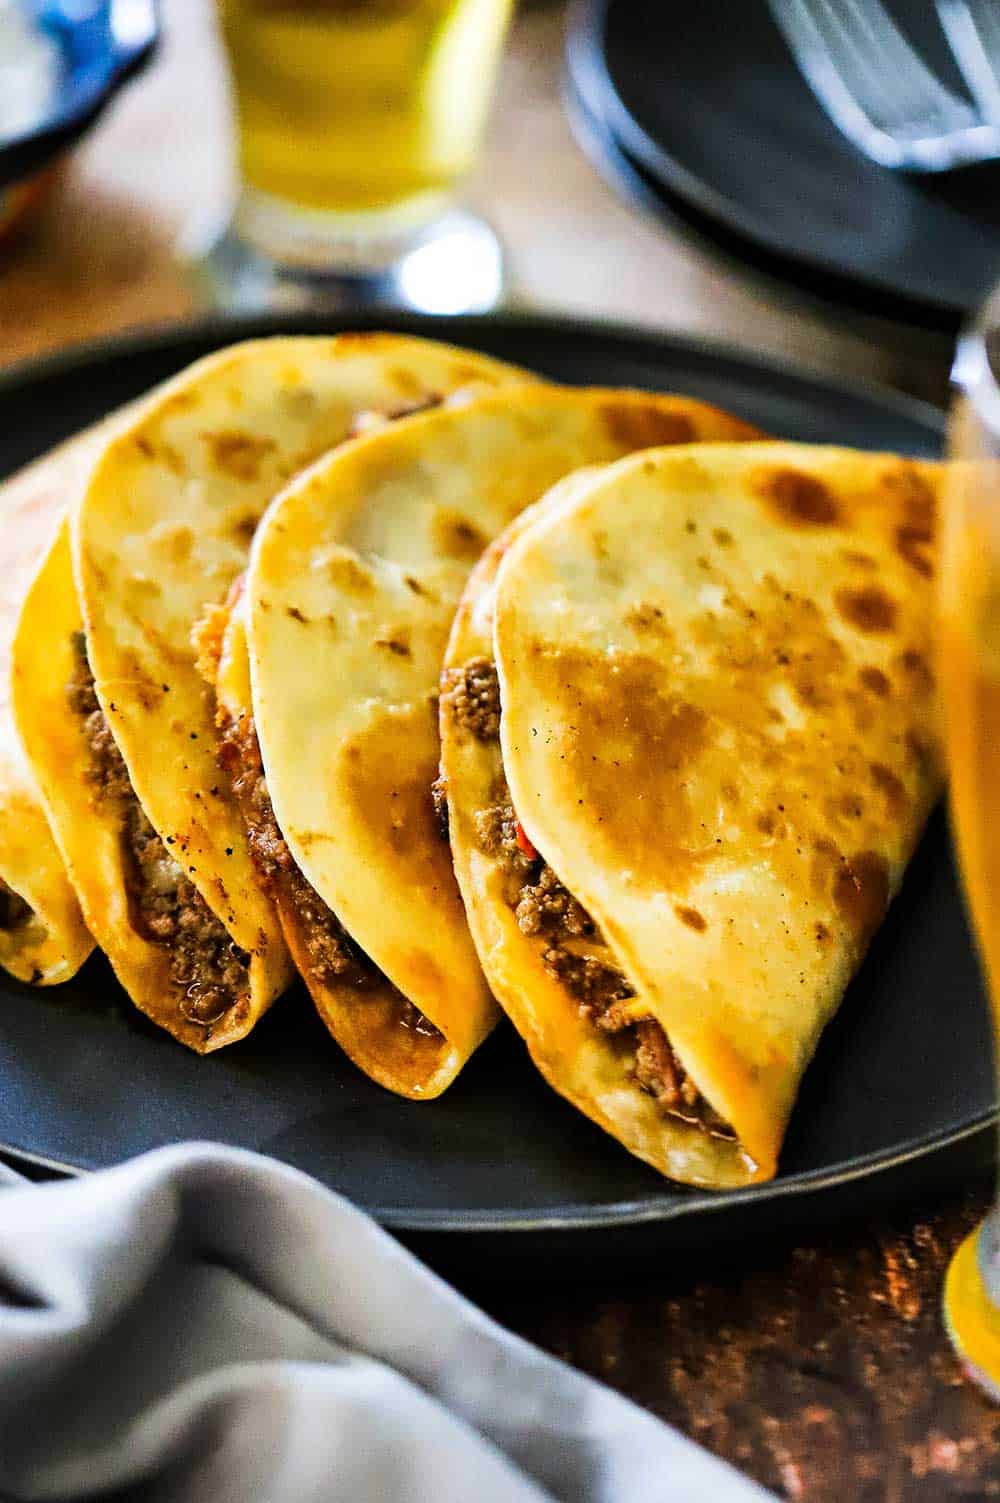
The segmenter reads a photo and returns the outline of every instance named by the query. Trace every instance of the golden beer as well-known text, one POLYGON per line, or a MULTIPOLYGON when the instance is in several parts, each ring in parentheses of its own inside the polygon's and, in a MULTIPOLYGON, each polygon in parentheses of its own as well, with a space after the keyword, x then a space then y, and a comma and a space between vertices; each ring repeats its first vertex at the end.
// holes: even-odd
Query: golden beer
MULTIPOLYGON (((1000 1060, 1000 840, 996 837, 1000 804, 1000 292, 987 305, 981 325, 961 339, 954 375, 961 394, 952 416, 949 448, 958 462, 950 467, 943 511, 941 557, 939 674, 943 691, 953 824, 965 888, 993 1009, 994 1039, 1000 1060)), ((946 1276, 944 1314, 947 1327, 967 1373, 1000 1402, 1000 1199, 989 1217, 957 1250, 946 1276)))
POLYGON ((414 222, 437 212, 473 164, 490 101, 495 71, 513 0, 219 0, 223 36, 230 60, 238 131, 240 167, 245 190, 298 209, 358 221, 396 217, 414 222))

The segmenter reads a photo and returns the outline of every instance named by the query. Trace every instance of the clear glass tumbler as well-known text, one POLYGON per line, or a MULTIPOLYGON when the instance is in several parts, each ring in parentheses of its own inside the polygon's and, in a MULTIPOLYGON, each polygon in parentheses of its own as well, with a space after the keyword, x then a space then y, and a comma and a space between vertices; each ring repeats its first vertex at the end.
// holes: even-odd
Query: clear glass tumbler
MULTIPOLYGON (((995 1041, 1000 1037, 1000 288, 977 323, 960 341, 953 375, 957 391, 950 428, 951 469, 945 492, 941 561, 939 669, 944 701, 946 738, 950 769, 952 819, 967 898, 991 997, 995 1041)), ((958 1249, 947 1273, 944 1314, 953 1341, 969 1375, 1000 1400, 1000 1204, 958 1249)))
POLYGON ((503 260, 490 227, 459 207, 459 193, 478 153, 513 0, 218 0, 220 28, 229 63, 237 130, 240 194, 220 264, 231 282, 232 301, 309 302, 343 291, 349 301, 394 301, 436 313, 488 308, 499 299, 503 260))

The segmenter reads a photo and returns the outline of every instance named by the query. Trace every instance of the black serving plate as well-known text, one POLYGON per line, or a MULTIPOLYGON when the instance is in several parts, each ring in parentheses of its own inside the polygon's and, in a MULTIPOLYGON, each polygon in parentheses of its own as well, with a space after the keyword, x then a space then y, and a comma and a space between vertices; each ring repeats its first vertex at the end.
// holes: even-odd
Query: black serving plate
MULTIPOLYGON (((577 0, 569 35, 568 62, 574 93, 610 141, 602 153, 605 167, 628 192, 661 200, 668 209, 773 273, 782 273, 822 298, 846 302, 860 310, 931 327, 952 329, 979 306, 1000 276, 1000 163, 930 177, 899 173, 877 166, 857 150, 830 121, 801 75, 763 0, 742 0, 737 15, 729 0, 703 0, 679 21, 676 9, 654 0, 577 0)), ((942 35, 927 21, 932 8, 912 0, 895 0, 894 8, 937 69, 948 75, 949 61, 942 35)))
MULTIPOLYGON (((805 1078, 775 1182, 715 1197, 670 1186, 546 1088, 510 1028, 500 1028, 442 1100, 423 1104, 401 1101, 370 1083, 337 1051, 300 989, 279 1002, 246 1041, 204 1059, 187 1052, 136 1014, 99 956, 72 983, 45 993, 0 978, 0 1145, 16 1156, 57 1167, 94 1168, 181 1138, 212 1139, 273 1154, 337 1188, 442 1261, 488 1258, 499 1269, 537 1268, 540 1250, 565 1258, 614 1246, 634 1254, 768 1232, 943 1181, 988 1156, 994 1107, 989 1018, 958 892, 943 816, 934 818, 903 888, 805 1078)), ((631 385, 686 393, 716 402, 779 436, 934 456, 941 450, 941 418, 935 410, 886 391, 835 381, 710 343, 541 316, 422 319, 382 316, 375 319, 283 318, 210 324, 93 347, 15 369, 0 378, 0 472, 7 473, 77 429, 224 343, 265 333, 387 325, 476 347, 569 382, 631 385)))

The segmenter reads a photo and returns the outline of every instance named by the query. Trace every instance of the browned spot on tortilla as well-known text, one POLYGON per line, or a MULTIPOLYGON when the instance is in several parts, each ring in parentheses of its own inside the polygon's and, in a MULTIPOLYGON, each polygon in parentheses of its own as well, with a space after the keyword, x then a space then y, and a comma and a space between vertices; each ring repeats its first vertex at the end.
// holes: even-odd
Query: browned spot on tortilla
POLYGON ((786 524, 799 527, 831 526, 839 520, 839 509, 833 495, 825 485, 814 476, 789 468, 769 468, 757 470, 750 478, 750 489, 771 507, 786 524))
POLYGON ((896 660, 896 665, 909 681, 907 687, 909 692, 929 693, 935 685, 933 671, 922 653, 915 649, 910 648, 901 653, 896 660))
MULTIPOLYGON (((121 678, 127 681, 127 694, 130 701, 137 702, 144 709, 150 710, 159 706, 165 694, 162 682, 151 677, 135 653, 130 650, 124 650, 121 657, 121 678)), ((189 660, 187 656, 170 648, 146 622, 146 632, 149 638, 161 650, 164 657, 186 665, 189 660)), ((109 700, 109 709, 115 714, 117 706, 109 700)))
POLYGON ((152 461, 155 456, 155 446, 147 435, 143 433, 138 433, 134 435, 134 442, 135 446, 144 457, 152 461))
POLYGON ((198 395, 189 388, 183 387, 161 398, 158 404, 158 414, 161 422, 169 415, 189 411, 198 405, 198 395))
POLYGON ((414 576, 408 575, 404 575, 404 582, 411 591, 419 596, 427 594, 425 587, 414 576))
POLYGON ((215 468, 243 482, 252 483, 259 478, 261 466, 265 458, 276 449, 275 441, 268 438, 261 438, 236 430, 205 431, 200 435, 209 449, 212 463, 215 468))
POLYGON ((627 451, 692 442, 695 436, 695 428, 689 417, 679 412, 673 412, 651 403, 635 402, 607 402, 600 406, 598 415, 612 441, 621 445, 627 451))
POLYGON ((648 634, 663 638, 673 635, 666 623, 663 611, 657 606, 647 603, 639 603, 629 608, 624 617, 625 623, 639 634, 648 634))
POLYGON ((757 816, 756 824, 759 832, 769 837, 774 835, 777 825, 776 817, 771 811, 766 811, 757 816))
POLYGON ((890 681, 884 672, 874 666, 863 666, 859 671, 859 678, 862 685, 871 692, 881 697, 886 697, 890 694, 891 686, 890 681))
POLYGON ((249 548, 257 530, 258 520, 257 514, 248 514, 234 521, 231 531, 242 548, 249 548))
POLYGON ((825 895, 829 890, 832 880, 842 867, 844 859, 839 847, 827 837, 818 837, 813 842, 813 854, 811 866, 812 886, 816 893, 825 895))
POLYGON ((374 587, 371 575, 348 553, 331 557, 328 566, 328 574, 333 585, 349 593, 361 594, 370 593, 374 587))
POLYGON ((721 528, 715 528, 712 532, 713 540, 721 547, 728 547, 732 545, 733 541, 732 535, 727 529, 721 528))
POLYGON ((704 917, 697 909, 681 905, 675 905, 674 910, 677 916, 685 925, 698 932, 704 932, 707 928, 707 922, 704 917))
POLYGON ((855 550, 843 550, 841 556, 845 563, 869 572, 877 570, 877 561, 869 555, 855 550))
POLYGON ((294 606, 286 607, 286 614, 291 618, 302 624, 308 624, 308 619, 298 607, 294 606))
POLYGON ((909 803, 905 787, 898 776, 882 763, 871 763, 870 770, 872 780, 877 788, 885 795, 890 814, 898 818, 904 814, 909 803))
POLYGON ((815 926, 815 935, 817 942, 822 945, 830 938, 830 932, 827 926, 821 922, 817 922, 815 926))
POLYGON ((398 634, 392 637, 381 637, 375 639, 374 646, 385 649, 398 656, 411 657, 411 650, 408 643, 398 634))
MULTIPOLYGON (((157 549, 177 563, 182 563, 190 557, 194 548, 195 536, 191 528, 183 524, 178 524, 158 531, 155 541, 157 549)), ((148 584, 155 584, 155 581, 143 581, 148 584)))
POLYGON ((566 728, 557 748, 565 769, 566 783, 588 810, 592 830, 603 848, 602 859, 631 866, 642 851, 644 868, 655 866, 672 890, 706 859, 711 845, 695 808, 688 774, 708 745, 708 718, 704 711, 671 691, 671 677, 657 661, 643 655, 606 655, 573 646, 536 643, 538 661, 534 675, 540 691, 566 728))
POLYGON ((175 476, 181 478, 187 476, 187 470, 185 462, 180 453, 170 444, 164 440, 160 441, 159 456, 175 476))
POLYGON ((905 739, 908 750, 921 772, 925 774, 930 770, 934 761, 934 753, 932 747, 926 740, 913 730, 908 730, 905 739))
POLYGON ((881 485, 903 509, 904 518, 909 524, 930 527, 933 523, 936 507, 935 491, 911 462, 900 460, 884 471, 881 477, 881 485))
POLYGON ((845 859, 836 876, 833 888, 833 900, 861 946, 865 945, 877 928, 887 910, 889 894, 888 864, 880 854, 867 850, 845 859))
POLYGON ((457 389, 456 394, 461 394, 462 390, 470 385, 477 384, 487 387, 494 387, 496 383, 496 377, 494 373, 469 363, 460 363, 452 366, 449 371, 449 380, 457 389))
POLYGON ((895 625, 897 613, 896 602, 877 584, 858 588, 842 588, 836 592, 835 599, 836 608, 842 617, 859 630, 868 633, 879 633, 891 631, 895 625))
POLYGON ((434 544, 445 556, 461 559, 477 559, 489 541, 472 523, 458 513, 441 510, 435 515, 432 527, 434 544))
POLYGON ((404 366, 398 366, 390 369, 387 373, 387 380, 399 392, 408 398, 416 399, 425 396, 425 387, 421 378, 408 368, 404 366))
POLYGON ((901 506, 902 519, 895 532, 897 551, 908 564, 924 577, 932 577, 934 570, 930 549, 933 539, 936 516, 936 497, 933 489, 912 465, 903 462, 883 474, 883 485, 901 506))
POLYGON ((903 524, 896 528, 895 536, 897 550, 902 558, 917 572, 928 579, 935 573, 928 551, 932 538, 930 527, 903 524))
POLYGON ((338 771, 346 795, 369 839, 381 855, 387 879, 399 893, 408 890, 424 894, 426 899, 461 921, 463 913, 448 845, 441 841, 430 789, 438 773, 440 749, 436 718, 430 706, 422 705, 405 712, 381 715, 364 731, 343 747, 338 771))

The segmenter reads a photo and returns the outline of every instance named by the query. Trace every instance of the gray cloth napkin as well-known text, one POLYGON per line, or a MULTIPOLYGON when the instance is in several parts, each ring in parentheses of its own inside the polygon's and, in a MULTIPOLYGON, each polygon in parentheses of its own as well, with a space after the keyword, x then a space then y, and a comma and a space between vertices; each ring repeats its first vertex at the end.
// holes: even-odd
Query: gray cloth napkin
POLYGON ((255 1155, 212 1145, 192 1144, 161 1150, 84 1179, 40 1186, 3 1182, 0 1191, 0 1497, 17 1500, 113 1497, 154 1503, 461 1503, 536 1503, 552 1498, 595 1503, 713 1500, 742 1503, 769 1495, 631 1403, 504 1331, 430 1272, 367 1216, 296 1171, 255 1155))

